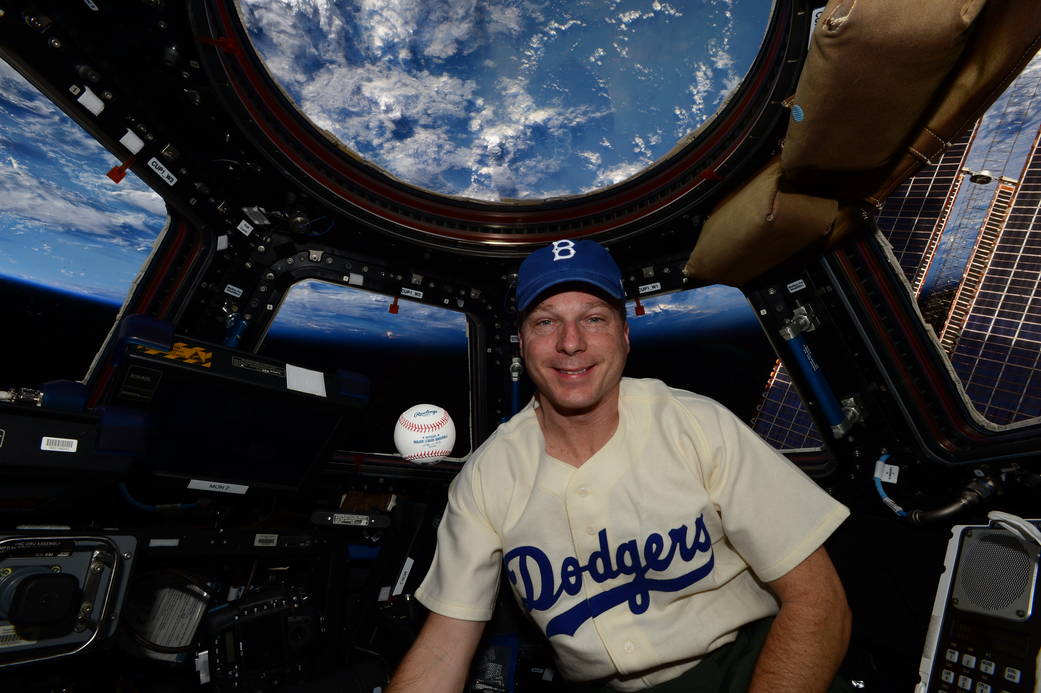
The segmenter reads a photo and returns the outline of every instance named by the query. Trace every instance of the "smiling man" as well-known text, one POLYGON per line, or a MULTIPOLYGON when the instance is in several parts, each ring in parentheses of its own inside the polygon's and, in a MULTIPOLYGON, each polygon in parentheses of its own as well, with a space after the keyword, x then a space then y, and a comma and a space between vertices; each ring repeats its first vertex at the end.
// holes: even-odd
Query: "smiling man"
POLYGON ((715 401, 656 381, 622 378, 630 343, 620 271, 608 252, 595 242, 563 240, 533 252, 519 268, 517 293, 521 352, 537 393, 529 405, 501 427, 471 456, 451 486, 432 567, 415 595, 432 612, 392 681, 390 693, 461 692, 486 621, 490 619, 503 570, 519 604, 550 639, 562 673, 582 691, 654 691, 658 693, 818 693, 849 690, 846 683, 833 679, 848 644, 850 617, 842 587, 822 544, 849 512, 715 401))

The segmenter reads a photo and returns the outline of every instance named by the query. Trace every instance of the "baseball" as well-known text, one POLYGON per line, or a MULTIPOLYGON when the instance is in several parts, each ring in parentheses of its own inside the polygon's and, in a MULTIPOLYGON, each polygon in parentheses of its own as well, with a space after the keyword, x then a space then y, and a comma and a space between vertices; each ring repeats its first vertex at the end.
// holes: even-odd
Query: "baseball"
POLYGON ((401 414, 394 429, 394 443, 399 454, 403 459, 419 464, 432 464, 448 456, 454 446, 456 434, 454 423, 446 410, 436 405, 428 404, 420 404, 410 408, 401 414))

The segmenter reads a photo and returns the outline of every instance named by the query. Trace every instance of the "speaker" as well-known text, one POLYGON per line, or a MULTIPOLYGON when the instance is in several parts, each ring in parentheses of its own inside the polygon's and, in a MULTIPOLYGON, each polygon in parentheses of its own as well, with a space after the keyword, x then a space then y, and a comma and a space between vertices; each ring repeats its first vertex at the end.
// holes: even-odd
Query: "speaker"
MULTIPOLYGON (((1038 671, 1041 661, 1041 617, 1034 605, 1039 595, 1038 577, 1041 546, 1002 526, 963 525, 954 527, 948 544, 944 572, 939 581, 919 671, 920 679, 916 693, 1041 693, 1038 671)), ((1040 521, 1030 520, 1037 527, 1040 521)))
POLYGON ((1007 530, 986 528, 966 530, 962 543, 951 601, 951 605, 958 610, 1013 621, 1026 621, 1032 617, 1038 573, 1038 560, 1041 547, 1036 544, 1028 544, 1007 530))

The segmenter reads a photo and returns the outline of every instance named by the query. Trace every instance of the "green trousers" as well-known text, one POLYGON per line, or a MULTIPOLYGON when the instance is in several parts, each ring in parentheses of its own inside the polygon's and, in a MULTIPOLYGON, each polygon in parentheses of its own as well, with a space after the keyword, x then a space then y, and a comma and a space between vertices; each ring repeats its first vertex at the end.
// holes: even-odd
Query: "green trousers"
MULTIPOLYGON (((767 618, 749 624, 742 628, 736 640, 710 653, 696 666, 674 679, 645 690, 643 693, 746 693, 752 676, 759 653, 770 629, 773 619, 767 618)), ((829 693, 855 693, 850 683, 836 677, 829 689, 829 693)), ((605 685, 594 685, 585 688, 576 686, 575 693, 617 693, 605 685)))

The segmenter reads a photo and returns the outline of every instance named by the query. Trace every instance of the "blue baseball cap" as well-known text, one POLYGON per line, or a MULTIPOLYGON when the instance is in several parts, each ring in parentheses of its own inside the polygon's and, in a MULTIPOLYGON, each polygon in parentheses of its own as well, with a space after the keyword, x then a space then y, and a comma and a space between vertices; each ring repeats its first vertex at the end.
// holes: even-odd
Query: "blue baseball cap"
POLYGON ((522 312, 529 307, 535 299, 548 289, 557 285, 567 283, 582 283, 591 285, 615 299, 623 300, 625 296, 620 269, 606 249, 597 242, 589 240, 558 240, 531 253, 522 263, 518 271, 517 298, 517 309, 522 312))

